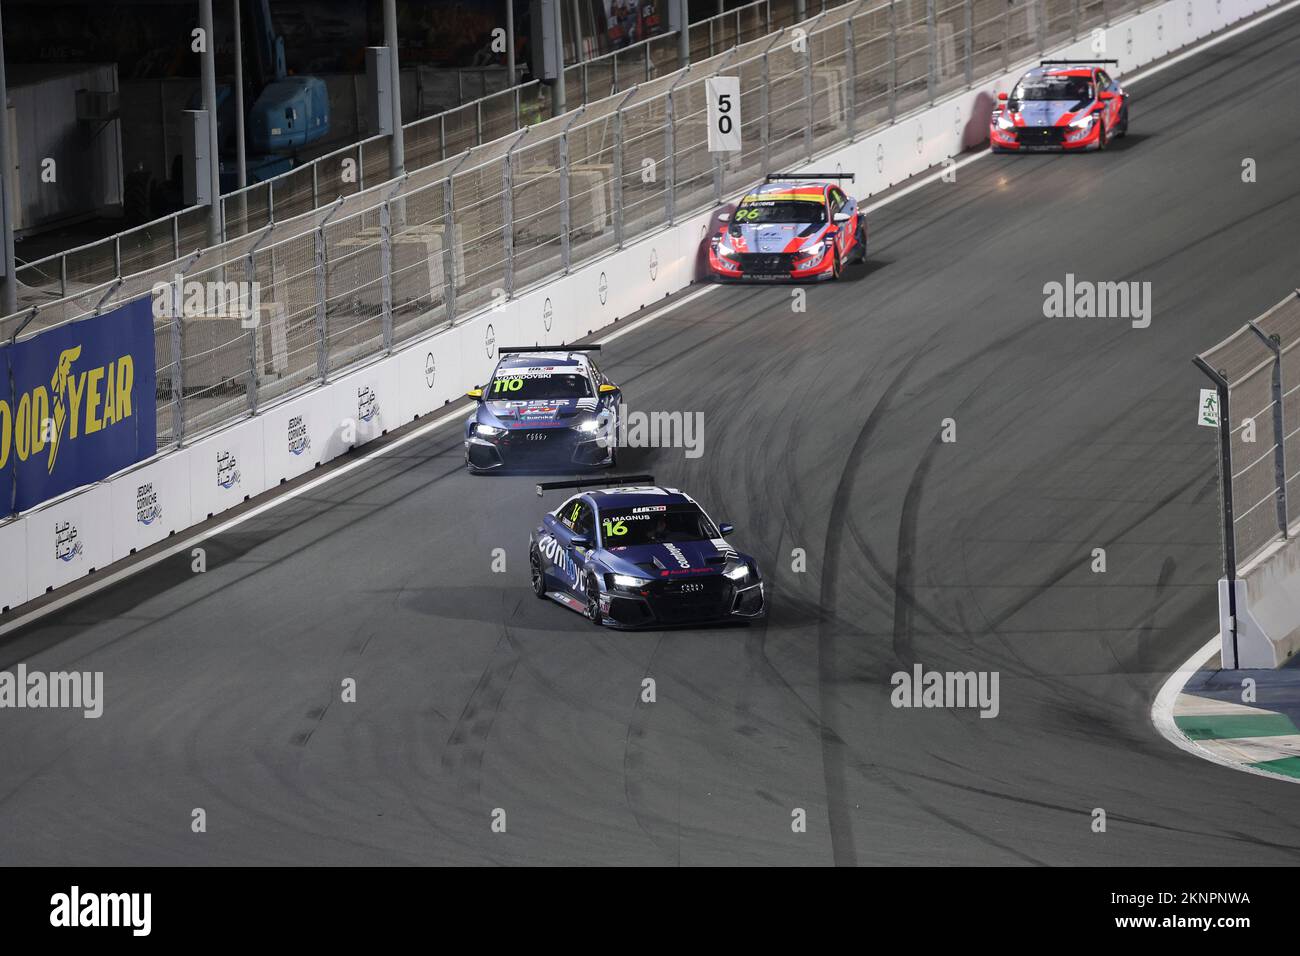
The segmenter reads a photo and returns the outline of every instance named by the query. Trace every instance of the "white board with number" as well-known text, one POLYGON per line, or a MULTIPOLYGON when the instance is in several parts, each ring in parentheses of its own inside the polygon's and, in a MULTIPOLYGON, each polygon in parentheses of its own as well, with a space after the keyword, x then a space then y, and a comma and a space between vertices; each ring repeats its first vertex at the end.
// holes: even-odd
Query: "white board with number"
POLYGON ((741 109, 739 76, 719 76, 706 79, 706 93, 708 101, 708 151, 713 152, 728 152, 741 150, 741 109))

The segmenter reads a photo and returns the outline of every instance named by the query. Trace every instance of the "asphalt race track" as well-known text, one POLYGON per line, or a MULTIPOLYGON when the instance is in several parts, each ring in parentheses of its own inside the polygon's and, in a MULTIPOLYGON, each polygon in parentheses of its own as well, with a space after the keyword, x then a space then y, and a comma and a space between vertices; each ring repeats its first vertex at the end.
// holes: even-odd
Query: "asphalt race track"
POLYGON ((1100 156, 989 156, 872 214, 872 257, 840 283, 809 288, 806 313, 792 312, 790 287, 720 287, 608 345, 603 361, 634 409, 704 411, 704 456, 687 460, 680 449, 625 451, 621 465, 690 491, 762 563, 774 608, 764 627, 626 634, 604 631, 528 591, 527 530, 559 497, 535 498, 533 477, 470 478, 464 471, 458 426, 448 426, 206 542, 208 572, 194 575, 184 554, 3 639, 0 666, 105 672, 105 714, 10 710, 0 740, 0 860, 12 864, 530 863, 703 864, 1294 864, 1300 857, 1299 789, 1198 761, 1159 738, 1147 714, 1162 680, 1214 631, 1219 560, 1214 431, 1195 426, 1195 354, 1277 301, 1300 280, 1300 13, 1291 13, 1133 85, 1132 134, 1100 156), (937 670, 997 670, 1001 711, 893 709, 889 676, 916 663, 937 670), (1043 283, 1079 279, 1151 282, 1153 322, 1043 317, 1043 283), (1089 570, 1094 547, 1107 549, 1107 573, 1089 570), (490 570, 495 547, 507 550, 508 574, 490 570), (1258 182, 1240 181, 1244 157, 1258 162, 1258 182), (346 677, 357 680, 357 703, 338 699, 346 677), (942 419, 956 420, 957 442, 940 442, 942 419), (1107 833, 1092 833, 1092 809, 1107 811, 1107 833), (640 702, 644 677, 655 678, 657 702, 640 702), (202 807, 208 832, 191 833, 191 811, 202 807), (793 809, 807 810, 807 833, 792 832, 793 809), (507 832, 490 830, 494 808, 506 810, 507 832), (807 552, 807 572, 791 571, 794 548, 807 552))

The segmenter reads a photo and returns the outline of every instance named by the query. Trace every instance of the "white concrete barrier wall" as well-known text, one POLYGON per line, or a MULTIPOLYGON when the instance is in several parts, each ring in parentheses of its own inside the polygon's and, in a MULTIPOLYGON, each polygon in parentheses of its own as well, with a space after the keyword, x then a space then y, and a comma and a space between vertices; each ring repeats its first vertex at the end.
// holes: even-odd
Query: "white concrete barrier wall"
MULTIPOLYGON (((695 282, 702 244, 715 220, 715 210, 697 213, 457 325, 406 345, 393 355, 264 408, 262 412, 124 472, 0 524, 0 610, 14 608, 237 505, 416 418, 434 413, 489 376, 499 345, 559 344, 576 341, 695 282)), ((1003 76, 992 78, 819 157, 804 167, 855 173, 855 195, 873 195, 984 141, 997 91, 1008 89, 1027 67, 1023 62, 1003 76)), ((1116 57, 1120 76, 1282 0, 1172 0, 1101 30, 1100 42, 1090 35, 1047 54, 1058 57, 1116 57)), ((1300 598, 1294 607, 1272 598, 1275 579, 1295 589, 1300 583, 1300 571, 1259 574, 1260 597, 1250 598, 1251 581, 1241 582, 1262 634, 1273 634, 1284 620, 1300 620, 1300 598)), ((1141 97, 1134 101, 1134 123, 1141 127, 1141 97)), ((1276 655, 1283 643, 1269 639, 1276 655)))
MULTIPOLYGON (((1280 667, 1289 661, 1300 648, 1300 539, 1293 538, 1276 543, 1242 570, 1235 584, 1236 618, 1236 666, 1243 669, 1280 667)), ((1234 651, 1230 628, 1232 607, 1230 603, 1227 578, 1219 580, 1220 633, 1223 637, 1221 651, 1221 664, 1226 670, 1234 667, 1234 651)))

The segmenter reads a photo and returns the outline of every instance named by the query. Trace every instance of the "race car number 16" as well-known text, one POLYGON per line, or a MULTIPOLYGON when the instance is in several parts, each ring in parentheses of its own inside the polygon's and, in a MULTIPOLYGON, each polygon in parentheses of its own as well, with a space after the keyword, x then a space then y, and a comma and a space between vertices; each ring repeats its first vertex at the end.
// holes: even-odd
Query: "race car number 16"
POLYGON ((708 151, 713 152, 739 151, 741 147, 741 106, 739 76, 718 76, 706 79, 706 91, 708 103, 708 151))

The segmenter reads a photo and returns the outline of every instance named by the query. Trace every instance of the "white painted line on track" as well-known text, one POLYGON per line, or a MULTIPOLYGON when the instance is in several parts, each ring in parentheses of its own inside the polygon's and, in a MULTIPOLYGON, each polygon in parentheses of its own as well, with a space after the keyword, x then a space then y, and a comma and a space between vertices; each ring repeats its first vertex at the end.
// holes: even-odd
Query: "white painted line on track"
MULTIPOLYGON (((120 569, 102 574, 74 591, 0 625, 0 636, 25 626, 145 570, 210 538, 226 532, 280 505, 345 475, 452 422, 464 418, 462 411, 444 415, 359 458, 330 470, 300 486, 295 487, 208 530, 185 536, 177 543, 120 569)), ((1126 83, 1137 82, 1300 6, 1300 0, 1292 0, 1283 6, 1203 41, 1198 41, 1186 51, 1126 79, 1126 83)), ((864 211, 871 212, 908 195, 942 178, 950 170, 963 167, 992 154, 987 148, 922 178, 866 207, 864 211)), ((596 344, 605 344, 633 331, 718 288, 716 284, 709 284, 597 340, 596 344)))
POLYGON ((1266 771, 1244 764, 1231 761, 1203 747, 1183 734, 1176 724, 1174 711, 1177 699, 1188 681, 1218 649, 1221 635, 1217 634, 1196 651, 1175 671, 1165 681, 1153 702, 1150 714, 1152 723, 1163 737, 1177 747, 1202 759, 1234 770, 1294 784, 1300 784, 1300 779, 1266 771))

